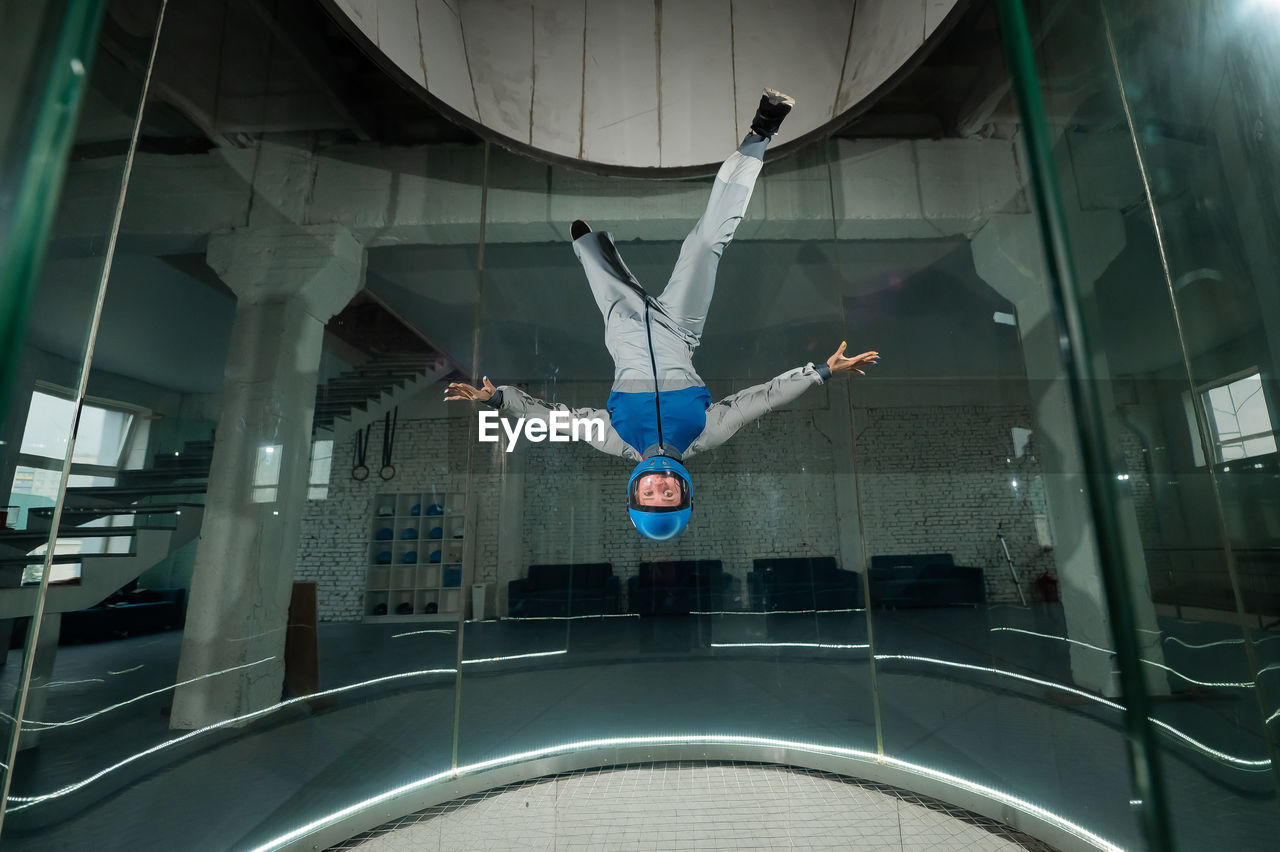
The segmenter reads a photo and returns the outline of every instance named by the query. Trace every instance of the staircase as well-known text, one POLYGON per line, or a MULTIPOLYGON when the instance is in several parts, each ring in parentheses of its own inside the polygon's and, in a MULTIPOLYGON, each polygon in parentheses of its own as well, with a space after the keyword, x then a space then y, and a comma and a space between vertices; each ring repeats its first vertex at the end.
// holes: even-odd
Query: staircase
MULTIPOLYGON (((60 612, 92 606, 165 557, 169 551, 198 536, 213 449, 213 441, 188 442, 179 454, 154 456, 151 469, 121 471, 113 486, 68 487, 56 538, 54 564, 81 564, 81 580, 51 586, 47 612, 60 612), (100 553, 84 549, 85 542, 109 540, 117 546, 117 552, 100 553)), ((22 585, 23 570, 29 565, 42 564, 52 525, 53 507, 29 509, 26 530, 0 530, 0 618, 30 615, 37 591, 35 584, 22 585)))
MULTIPOLYGON (((80 580, 50 584, 46 612, 65 612, 92 607, 166 558, 172 551, 198 538, 214 445, 213 440, 188 442, 179 454, 154 456, 149 469, 120 471, 113 486, 67 487, 52 564, 81 564, 80 580), (101 553, 85 549, 85 542, 109 541, 116 552, 101 553)), ((318 387, 312 433, 318 439, 349 440, 355 433, 450 373, 454 367, 446 357, 433 351, 408 354, 380 354, 318 387)), ((53 507, 30 509, 25 530, 0 529, 0 619, 30 615, 36 602, 38 584, 21 582, 26 566, 43 564, 52 526, 53 507)))
POLYGON ((406 354, 380 355, 332 379, 317 389, 313 428, 314 436, 319 439, 332 439, 336 443, 348 440, 359 430, 383 417, 386 413, 446 376, 452 369, 452 363, 441 354, 414 353, 406 354))

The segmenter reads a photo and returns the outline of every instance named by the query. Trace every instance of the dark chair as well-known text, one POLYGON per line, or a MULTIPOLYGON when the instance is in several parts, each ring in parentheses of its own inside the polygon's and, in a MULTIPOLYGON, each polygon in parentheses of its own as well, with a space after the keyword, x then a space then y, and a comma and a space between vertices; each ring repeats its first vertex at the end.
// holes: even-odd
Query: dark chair
POLYGON ((638 575, 628 578, 628 611, 644 616, 655 615, 684 615, 697 611, 718 611, 724 609, 733 577, 725 572, 721 560, 690 560, 684 561, 644 562, 639 565, 638 575))
POLYGON ((616 614, 619 608, 620 579, 613 575, 611 563, 586 563, 582 564, 551 564, 530 566, 527 577, 510 581, 508 595, 508 612, 510 617, 531 617, 616 614))
POLYGON ((868 581, 872 606, 885 608, 908 607, 935 607, 961 605, 975 606, 986 603, 986 592, 983 568, 955 565, 951 553, 935 554, 873 556, 868 581))
POLYGON ((862 607, 859 578, 856 572, 839 569, 834 557, 768 558, 754 560, 753 568, 747 578, 753 608, 757 611, 805 611, 850 609, 862 607))

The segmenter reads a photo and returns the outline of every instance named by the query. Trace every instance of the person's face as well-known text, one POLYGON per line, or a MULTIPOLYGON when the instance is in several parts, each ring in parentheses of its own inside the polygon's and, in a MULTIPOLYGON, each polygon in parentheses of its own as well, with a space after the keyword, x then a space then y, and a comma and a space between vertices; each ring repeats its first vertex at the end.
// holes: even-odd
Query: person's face
POLYGON ((667 473, 651 473, 640 477, 636 489, 636 501, 642 506, 661 507, 678 506, 681 502, 681 491, 679 479, 674 475, 667 473))

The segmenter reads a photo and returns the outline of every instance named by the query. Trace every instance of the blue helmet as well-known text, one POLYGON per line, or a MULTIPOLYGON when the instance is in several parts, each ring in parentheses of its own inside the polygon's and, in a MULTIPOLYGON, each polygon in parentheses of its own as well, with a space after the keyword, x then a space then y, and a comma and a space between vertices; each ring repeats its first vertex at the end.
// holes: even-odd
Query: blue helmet
POLYGON ((673 538, 686 527, 691 516, 692 484, 690 474, 680 461, 670 456, 659 455, 643 461, 634 468, 628 483, 628 503, 631 520, 640 533, 650 539, 661 541, 673 538))

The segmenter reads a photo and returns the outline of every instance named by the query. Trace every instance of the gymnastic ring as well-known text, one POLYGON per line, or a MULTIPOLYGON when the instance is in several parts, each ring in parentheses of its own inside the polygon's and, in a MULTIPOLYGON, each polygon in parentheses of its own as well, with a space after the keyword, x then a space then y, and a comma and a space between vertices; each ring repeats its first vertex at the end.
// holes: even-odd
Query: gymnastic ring
POLYGON ((389 465, 384 465, 380 471, 380 476, 385 482, 395 477, 396 473, 396 467, 393 465, 387 464, 389 465))
POLYGON ((352 480, 357 481, 365 481, 369 476, 369 468, 365 465, 357 465, 352 467, 351 476, 352 480))

